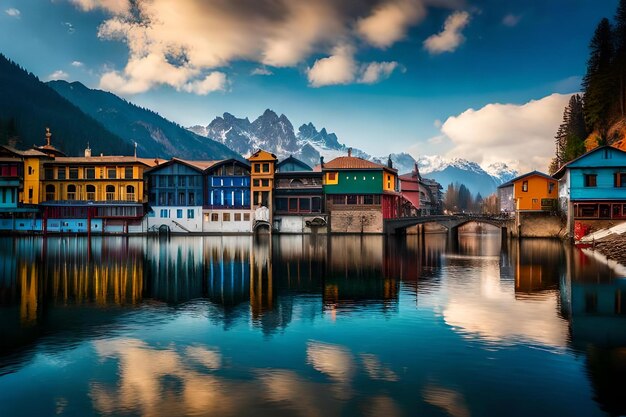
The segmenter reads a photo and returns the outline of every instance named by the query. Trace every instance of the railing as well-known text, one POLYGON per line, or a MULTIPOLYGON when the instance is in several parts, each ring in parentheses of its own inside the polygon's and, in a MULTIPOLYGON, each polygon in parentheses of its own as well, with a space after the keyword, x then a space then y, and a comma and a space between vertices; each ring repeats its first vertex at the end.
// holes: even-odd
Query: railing
POLYGON ((68 192, 67 195, 67 199, 70 200, 76 200, 76 193, 74 192, 68 192))
POLYGON ((54 201, 55 199, 55 193, 46 193, 46 201, 54 201))
POLYGON ((135 193, 127 193, 126 196, 126 201, 135 201, 135 193))
POLYGON ((113 192, 107 192, 105 197, 107 201, 111 201, 115 200, 115 193, 113 192))
POLYGON ((91 201, 95 200, 95 192, 87 192, 86 194, 87 200, 93 200, 91 201))

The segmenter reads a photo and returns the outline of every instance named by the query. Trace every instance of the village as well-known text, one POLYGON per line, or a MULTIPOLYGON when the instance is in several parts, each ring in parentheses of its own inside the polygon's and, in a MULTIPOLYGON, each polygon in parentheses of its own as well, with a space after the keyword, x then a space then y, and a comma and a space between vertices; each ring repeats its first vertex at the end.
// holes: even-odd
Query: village
MULTIPOLYGON (((18 150, 9 146, 0 146, 0 197, 0 231, 8 233, 125 234, 170 233, 193 234, 310 233, 384 233, 386 220, 404 218, 433 218, 444 214, 442 188, 436 181, 421 177, 417 164, 412 172, 400 176, 390 160, 384 165, 347 154, 311 167, 292 156, 279 161, 274 154, 259 149, 246 159, 197 161, 174 158, 167 160, 129 156, 92 155, 88 144, 83 157, 69 157, 52 145, 52 133, 47 129, 45 144, 26 150, 18 150)), ((505 222, 511 237, 548 237, 580 240, 590 232, 611 227, 626 219, 626 152, 610 146, 601 146, 564 165, 552 176, 536 171, 523 174, 497 187, 497 212, 479 214, 496 216, 505 222)))

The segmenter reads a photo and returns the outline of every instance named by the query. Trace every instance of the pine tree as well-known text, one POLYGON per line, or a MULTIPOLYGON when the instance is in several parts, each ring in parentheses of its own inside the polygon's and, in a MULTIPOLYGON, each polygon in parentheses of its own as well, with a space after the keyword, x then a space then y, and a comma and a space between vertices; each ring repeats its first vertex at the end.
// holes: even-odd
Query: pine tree
POLYGON ((614 54, 614 48, 612 28, 608 19, 604 18, 599 24, 590 43, 591 52, 587 65, 587 72, 583 79, 585 120, 589 129, 598 131, 602 142, 606 142, 611 118, 611 112, 614 95, 614 73, 612 65, 614 54))
POLYGON ((567 106, 564 111, 563 120, 555 135, 556 155, 549 171, 554 172, 560 168, 564 164, 581 155, 585 152, 585 140, 588 134, 585 123, 582 98, 578 95, 572 95, 567 106))
POLYGON ((617 100, 619 104, 619 113, 622 118, 626 115, 626 0, 620 0, 615 17, 615 28, 614 32, 615 46, 614 73, 617 80, 618 81, 617 100))

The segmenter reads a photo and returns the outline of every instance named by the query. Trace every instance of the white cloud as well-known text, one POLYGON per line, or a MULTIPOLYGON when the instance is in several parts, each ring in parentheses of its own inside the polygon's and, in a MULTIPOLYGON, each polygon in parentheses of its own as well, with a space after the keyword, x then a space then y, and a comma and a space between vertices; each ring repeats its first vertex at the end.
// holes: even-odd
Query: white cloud
POLYGON ((388 78, 397 67, 398 69, 398 63, 394 61, 390 62, 374 62, 370 63, 364 67, 362 74, 359 79, 359 83, 372 84, 388 78))
POLYGON ((404 0, 390 0, 381 4, 373 10, 371 14, 365 18, 361 19, 357 22, 357 30, 361 37, 371 44, 378 47, 383 48, 388 47, 399 40, 403 39, 406 35, 408 27, 423 19, 426 14, 426 9, 422 1, 404 0))
POLYGON ((20 18, 21 14, 20 10, 19 10, 15 8, 10 8, 5 10, 5 13, 9 16, 16 18, 20 18))
POLYGON ((84 65, 84 63, 80 61, 74 61, 70 64, 74 67, 83 67, 84 65))
POLYGON ((258 68, 254 68, 250 73, 252 75, 257 75, 266 76, 273 75, 273 72, 267 68, 265 67, 256 67, 258 68))
POLYGON ((424 47, 432 54, 438 54, 446 52, 452 52, 457 49, 460 44, 464 41, 464 37, 461 32, 468 24, 470 19, 469 13, 464 11, 457 11, 449 16, 445 21, 443 30, 439 33, 431 36, 424 41, 424 47))
POLYGON ((199 95, 206 95, 211 92, 222 91, 226 90, 227 84, 227 79, 226 74, 216 71, 207 75, 204 79, 191 82, 188 83, 183 86, 183 90, 192 93, 199 95))
POLYGON ((57 70, 55 71, 46 78, 49 80, 66 80, 69 78, 69 74, 66 72, 62 70, 57 70))
POLYGON ((109 12, 116 14, 121 14, 128 13, 130 9, 130 0, 69 0, 73 3, 85 11, 90 11, 96 9, 102 9, 109 12))
POLYGON ((353 56, 354 51, 352 47, 343 45, 336 47, 331 56, 317 60, 312 67, 308 71, 308 79, 311 86, 316 87, 341 84, 348 84, 354 81, 357 69, 357 64, 353 56))
POLYGON ((570 99, 570 95, 552 94, 552 95, 520 105, 512 104, 489 104, 477 110, 469 109, 456 116, 449 117, 442 125, 441 132, 452 142, 453 148, 448 152, 447 157, 460 157, 475 161, 484 166, 497 162, 504 162, 521 172, 525 172, 534 169, 545 171, 554 152, 554 135, 562 119, 564 109, 570 99))
POLYGON ((522 19, 522 15, 517 15, 510 13, 503 17, 502 24, 509 27, 515 27, 521 20, 522 19))

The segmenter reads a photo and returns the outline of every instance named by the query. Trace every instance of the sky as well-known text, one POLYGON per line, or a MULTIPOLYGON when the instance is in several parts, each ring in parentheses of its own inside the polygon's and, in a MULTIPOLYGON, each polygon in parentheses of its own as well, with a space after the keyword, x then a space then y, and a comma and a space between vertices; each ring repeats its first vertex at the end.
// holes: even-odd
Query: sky
POLYGON ((435 154, 473 160, 484 166, 502 161, 522 171, 532 169, 545 170, 554 150, 553 138, 570 95, 580 91, 592 33, 602 17, 612 18, 619 0, 174 0, 0 0, 0 52, 44 80, 62 79, 113 92, 138 105, 149 108, 184 126, 205 125, 225 112, 254 120, 267 108, 288 116, 296 128, 308 122, 337 134, 339 141, 374 155, 407 152, 416 157, 435 154))

